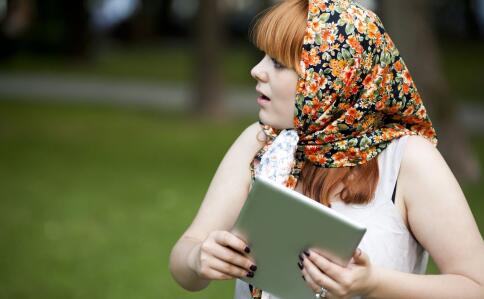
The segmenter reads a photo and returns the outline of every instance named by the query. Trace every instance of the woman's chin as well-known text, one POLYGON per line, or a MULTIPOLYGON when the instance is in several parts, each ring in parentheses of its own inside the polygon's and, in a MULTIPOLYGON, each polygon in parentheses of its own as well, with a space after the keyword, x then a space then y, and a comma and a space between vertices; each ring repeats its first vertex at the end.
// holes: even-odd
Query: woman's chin
POLYGON ((259 119, 264 125, 268 125, 275 129, 286 129, 295 127, 293 126, 295 125, 291 122, 294 120, 290 120, 276 119, 272 118, 267 115, 267 111, 264 111, 264 109, 260 109, 259 114, 259 119))
POLYGON ((262 109, 260 109, 259 114, 259 120, 265 125, 270 125, 268 126, 274 127, 275 124, 274 123, 270 118, 268 118, 264 110, 262 109))

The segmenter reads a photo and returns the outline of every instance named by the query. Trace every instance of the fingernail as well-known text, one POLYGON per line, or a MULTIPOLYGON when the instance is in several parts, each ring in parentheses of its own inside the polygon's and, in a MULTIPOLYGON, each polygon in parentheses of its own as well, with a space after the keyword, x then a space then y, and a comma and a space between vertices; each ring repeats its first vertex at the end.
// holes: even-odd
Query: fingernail
POLYGON ((250 268, 252 271, 256 271, 257 270, 257 266, 255 265, 251 265, 250 268))
POLYGON ((250 271, 245 275, 248 277, 253 277, 254 275, 254 273, 250 271))
POLYGON ((247 245, 244 250, 246 253, 250 253, 250 249, 247 245))
POLYGON ((301 270, 302 270, 304 266, 303 265, 302 263, 298 262, 298 266, 300 269, 301 270))
POLYGON ((301 276, 303 280, 306 280, 303 274, 302 276, 301 276))
POLYGON ((310 255, 308 251, 305 250, 303 251, 306 256, 309 257, 310 255))
POLYGON ((303 258, 301 254, 298 255, 300 261, 302 262, 303 260, 303 258))

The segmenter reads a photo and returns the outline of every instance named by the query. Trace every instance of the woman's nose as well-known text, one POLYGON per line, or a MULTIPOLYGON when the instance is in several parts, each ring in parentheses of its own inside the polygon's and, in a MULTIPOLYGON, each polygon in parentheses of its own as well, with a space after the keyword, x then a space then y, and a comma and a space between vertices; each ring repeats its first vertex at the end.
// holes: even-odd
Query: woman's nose
POLYGON ((260 63, 259 63, 251 69, 251 75, 255 80, 260 81, 267 81, 267 78, 268 76, 266 72, 260 68, 260 63))

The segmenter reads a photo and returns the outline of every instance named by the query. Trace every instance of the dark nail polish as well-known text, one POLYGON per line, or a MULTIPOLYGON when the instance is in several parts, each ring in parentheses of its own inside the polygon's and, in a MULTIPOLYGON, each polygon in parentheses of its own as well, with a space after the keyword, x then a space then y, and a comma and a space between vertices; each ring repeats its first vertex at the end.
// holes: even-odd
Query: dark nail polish
POLYGON ((255 265, 251 265, 250 268, 252 271, 256 271, 257 270, 257 266, 255 265))
POLYGON ((250 271, 245 275, 248 277, 253 277, 254 275, 254 273, 250 271))
POLYGON ((310 255, 308 251, 305 250, 303 251, 306 256, 309 257, 310 255))
POLYGON ((302 262, 303 260, 303 258, 301 254, 298 255, 300 261, 302 262))
POLYGON ((300 276, 302 277, 302 279, 306 281, 305 277, 303 276, 305 275, 300 276))
POLYGON ((302 270, 304 266, 303 265, 302 263, 298 262, 298 266, 300 269, 301 270, 302 270))
POLYGON ((244 250, 246 253, 250 253, 250 249, 247 245, 244 250))

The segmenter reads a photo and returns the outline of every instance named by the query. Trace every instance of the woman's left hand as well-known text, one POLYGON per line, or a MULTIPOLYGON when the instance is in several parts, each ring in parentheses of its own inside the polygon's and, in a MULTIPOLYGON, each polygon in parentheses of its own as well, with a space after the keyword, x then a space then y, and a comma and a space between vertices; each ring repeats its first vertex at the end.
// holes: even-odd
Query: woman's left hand
POLYGON ((350 298, 354 296, 364 296, 368 294, 373 287, 373 269, 369 259, 368 255, 359 249, 356 250, 351 261, 346 267, 342 267, 332 262, 323 256, 321 252, 316 248, 311 248, 305 252, 309 253, 309 257, 303 253, 299 254, 303 259, 302 263, 303 267, 301 271, 304 279, 308 285, 315 293, 319 293, 322 286, 327 290, 327 294, 325 298, 350 298))

